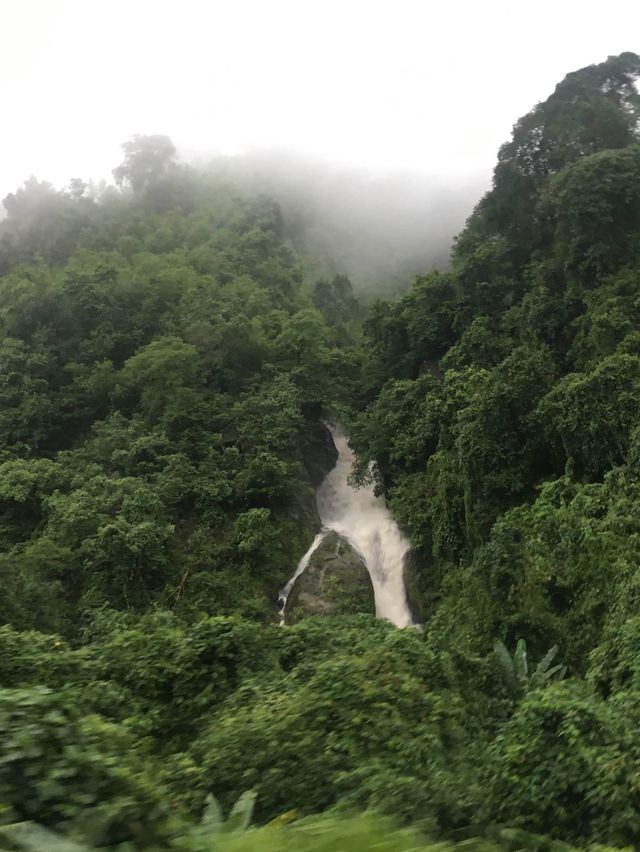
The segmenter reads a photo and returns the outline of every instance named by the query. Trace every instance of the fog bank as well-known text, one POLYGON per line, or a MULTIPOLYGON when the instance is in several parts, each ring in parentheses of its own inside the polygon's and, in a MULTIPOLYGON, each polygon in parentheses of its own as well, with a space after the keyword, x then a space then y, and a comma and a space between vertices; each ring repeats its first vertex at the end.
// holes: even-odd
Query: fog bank
POLYGON ((249 194, 268 194, 280 203, 288 235, 309 260, 309 275, 315 278, 347 273, 359 295, 388 295, 406 287, 416 273, 447 266, 453 237, 461 230, 467 217, 488 186, 486 174, 465 182, 408 172, 383 173, 346 168, 326 161, 289 153, 271 151, 216 159, 208 167, 226 177, 249 194))

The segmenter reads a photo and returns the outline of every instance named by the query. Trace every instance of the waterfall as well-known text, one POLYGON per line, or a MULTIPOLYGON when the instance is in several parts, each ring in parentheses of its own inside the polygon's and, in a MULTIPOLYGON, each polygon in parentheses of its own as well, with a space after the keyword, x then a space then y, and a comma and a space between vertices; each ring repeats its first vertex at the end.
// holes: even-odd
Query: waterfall
POLYGON ((294 573, 283 588, 280 591, 278 600, 280 621, 281 626, 284 624, 286 602, 290 592, 297 578, 306 568, 312 556, 329 532, 327 529, 322 529, 315 537, 313 543, 300 560, 294 573))
POLYGON ((296 579, 305 569, 311 557, 328 533, 332 531, 345 538, 362 557, 370 574, 374 591, 377 616, 388 620, 398 627, 409 626, 413 623, 407 601, 404 580, 404 559, 410 547, 409 542, 395 523, 382 497, 375 495, 372 485, 353 489, 348 480, 354 461, 354 455, 343 432, 339 428, 329 427, 339 454, 336 464, 319 487, 316 498, 322 529, 300 561, 294 574, 280 592, 281 620, 283 624, 287 597, 296 579))

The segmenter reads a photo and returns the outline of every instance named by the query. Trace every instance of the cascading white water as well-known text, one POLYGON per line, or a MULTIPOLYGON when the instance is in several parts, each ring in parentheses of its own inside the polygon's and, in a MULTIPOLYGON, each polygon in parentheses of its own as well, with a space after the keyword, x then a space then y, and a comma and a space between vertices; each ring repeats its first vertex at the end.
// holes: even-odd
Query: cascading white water
POLYGON ((286 602, 290 592, 297 578, 306 568, 313 554, 320 545, 328 533, 328 530, 322 529, 315 537, 313 543, 300 560, 294 573, 283 588, 280 591, 278 601, 279 607, 280 624, 284 625, 286 602))
POLYGON ((296 571, 280 593, 282 608, 280 612, 283 621, 287 597, 295 580, 304 570, 314 552, 329 532, 334 531, 348 541, 364 560, 373 584, 377 616, 388 620, 398 627, 405 627, 413 624, 407 601, 404 580, 404 559, 411 546, 393 519, 382 497, 376 497, 372 485, 354 489, 348 481, 353 465, 354 455, 343 432, 339 428, 329 427, 339 454, 336 465, 320 485, 316 497, 322 529, 298 564, 296 571))

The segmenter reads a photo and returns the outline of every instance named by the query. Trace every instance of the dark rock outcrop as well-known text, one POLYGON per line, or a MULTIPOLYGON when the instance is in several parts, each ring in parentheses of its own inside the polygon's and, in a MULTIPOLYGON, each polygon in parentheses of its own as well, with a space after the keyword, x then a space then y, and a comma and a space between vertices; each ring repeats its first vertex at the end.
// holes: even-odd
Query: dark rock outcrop
POLYGON ((307 568, 297 579, 291 591, 287 602, 285 620, 287 624, 292 624, 309 615, 324 615, 364 613, 375 614, 375 605, 373 588, 370 577, 363 559, 339 534, 331 532, 312 556, 307 568))
POLYGON ((422 597, 421 582, 419 570, 419 561, 417 553, 412 550, 406 554, 403 569, 403 574, 407 600, 412 619, 415 624, 421 624, 424 620, 424 613, 422 603, 422 597))
POLYGON ((313 487, 317 488, 326 476, 334 467, 338 458, 338 452, 330 431, 324 423, 319 420, 308 420, 305 432, 304 442, 301 448, 302 455, 308 478, 313 487))

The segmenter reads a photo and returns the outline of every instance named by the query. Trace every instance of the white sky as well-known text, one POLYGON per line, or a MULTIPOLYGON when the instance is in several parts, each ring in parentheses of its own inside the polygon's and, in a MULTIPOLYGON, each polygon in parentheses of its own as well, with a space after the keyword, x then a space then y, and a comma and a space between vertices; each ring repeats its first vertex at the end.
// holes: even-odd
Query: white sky
POLYGON ((625 50, 640 51, 640 1, 624 0, 608 4, 571 0, 443 0, 180 0, 0 0, 0 102, 4 121, 0 134, 0 199, 32 173, 61 186, 71 177, 106 177, 121 158, 119 144, 134 133, 167 133, 181 149, 193 152, 232 153, 267 147, 285 148, 380 171, 414 170, 463 180, 490 173, 499 145, 508 138, 513 122, 546 96, 567 72, 625 50))

